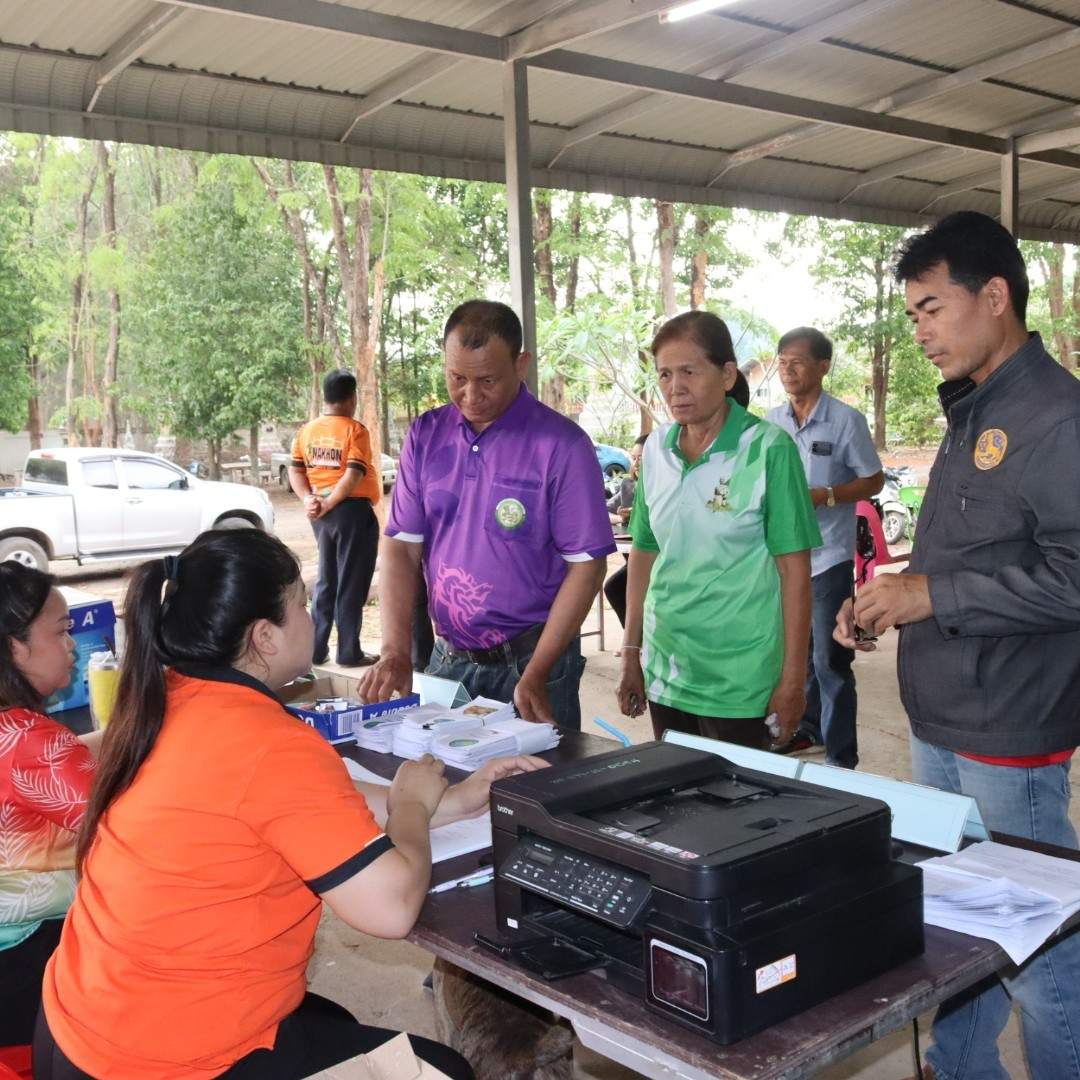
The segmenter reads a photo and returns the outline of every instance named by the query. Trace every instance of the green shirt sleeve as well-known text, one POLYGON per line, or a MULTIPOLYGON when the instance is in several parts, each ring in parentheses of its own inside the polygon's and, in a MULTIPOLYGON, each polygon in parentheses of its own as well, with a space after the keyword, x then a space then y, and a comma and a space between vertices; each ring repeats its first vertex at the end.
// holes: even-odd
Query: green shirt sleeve
POLYGON ((639 465, 639 474, 628 529, 632 537, 632 547, 649 552, 659 552, 659 546, 652 531, 647 500, 644 470, 645 463, 643 459, 639 465))
POLYGON ((777 428, 776 433, 766 450, 765 532, 767 549, 773 557, 813 548, 823 544, 799 452, 789 435, 777 428))

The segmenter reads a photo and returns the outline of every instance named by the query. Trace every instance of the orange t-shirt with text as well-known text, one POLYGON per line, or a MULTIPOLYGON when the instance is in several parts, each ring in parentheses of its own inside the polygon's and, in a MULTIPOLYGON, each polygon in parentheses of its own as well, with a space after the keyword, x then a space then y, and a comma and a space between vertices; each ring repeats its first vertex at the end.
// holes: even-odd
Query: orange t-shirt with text
POLYGON ((305 975, 321 910, 320 894, 351 877, 391 847, 351 780, 339 755, 318 733, 288 712, 257 682, 229 669, 205 669, 212 675, 196 678, 168 672, 168 707, 159 739, 129 788, 116 799, 101 820, 59 945, 45 972, 43 999, 51 1033, 70 1060, 89 1075, 116 1080, 167 1080, 217 1076, 252 1050, 273 1045, 279 1022, 298 1006, 306 990, 305 975))
POLYGON ((365 426, 353 418, 339 415, 325 415, 309 422, 298 433, 293 443, 291 465, 305 468, 312 491, 325 496, 333 489, 349 468, 362 470, 363 478, 349 497, 368 498, 373 505, 379 501, 382 489, 381 472, 374 467, 369 434, 365 426))

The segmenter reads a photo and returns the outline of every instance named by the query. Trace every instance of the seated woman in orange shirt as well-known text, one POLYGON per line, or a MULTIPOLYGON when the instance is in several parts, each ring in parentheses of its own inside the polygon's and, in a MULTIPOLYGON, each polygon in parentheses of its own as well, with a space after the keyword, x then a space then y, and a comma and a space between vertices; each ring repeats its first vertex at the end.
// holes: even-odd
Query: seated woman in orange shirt
MULTIPOLYGON (((47 969, 33 1055, 37 1080, 221 1077, 267 1080, 303 1077, 380 1045, 395 1033, 362 1026, 342 1008, 306 992, 305 974, 323 901, 350 926, 375 936, 398 939, 408 933, 425 898, 430 872, 430 825, 477 814, 487 806, 490 779, 543 765, 537 758, 507 758, 449 790, 440 763, 429 757, 402 765, 391 787, 356 790, 334 748, 280 705, 271 692, 310 667, 314 634, 297 559, 280 541, 258 531, 206 532, 178 556, 154 561, 136 571, 126 599, 127 639, 117 701, 79 845, 81 881, 58 948, 47 969)), ((456 1080, 472 1076, 464 1059, 436 1043, 413 1038, 418 1054, 456 1080)))
POLYGON ((68 607, 50 575, 13 561, 0 562, 0 881, 0 1047, 30 1043, 39 1003, 44 966, 60 937, 62 921, 75 892, 75 834, 83 817, 95 766, 93 751, 100 739, 98 732, 80 739, 43 713, 44 702, 69 683, 76 656, 68 607))

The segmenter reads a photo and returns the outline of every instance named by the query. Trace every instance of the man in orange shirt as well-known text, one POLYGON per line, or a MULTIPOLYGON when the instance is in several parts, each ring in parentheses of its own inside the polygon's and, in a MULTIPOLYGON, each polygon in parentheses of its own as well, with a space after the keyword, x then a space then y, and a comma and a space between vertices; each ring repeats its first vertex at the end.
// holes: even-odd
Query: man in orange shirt
POLYGON ((373 508, 381 496, 381 474, 374 468, 369 432, 354 416, 358 401, 355 375, 341 369, 329 372, 323 382, 324 414, 304 426, 294 440, 289 475, 293 491, 302 499, 318 543, 319 571, 312 611, 315 626, 314 663, 325 663, 329 656, 329 634, 335 622, 338 631, 336 663, 348 667, 370 665, 379 658, 363 652, 360 643, 362 616, 373 576, 379 540, 379 526, 373 508))

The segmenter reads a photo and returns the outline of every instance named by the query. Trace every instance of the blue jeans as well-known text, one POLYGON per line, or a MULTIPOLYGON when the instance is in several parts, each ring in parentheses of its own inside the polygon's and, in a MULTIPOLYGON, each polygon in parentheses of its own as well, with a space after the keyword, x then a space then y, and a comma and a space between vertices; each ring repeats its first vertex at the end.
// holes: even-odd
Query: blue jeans
MULTIPOLYGON (((1010 1080, 999 1059, 996 1040, 1007 1022, 1013 1000, 1020 1006, 1024 1046, 1032 1080, 1080 1080, 1080 932, 1075 932, 1050 943, 1019 967, 1012 965, 942 1005, 933 1024, 934 1044, 925 1055, 940 1080, 1010 1080)), ((1070 797, 1069 762, 1035 768, 1002 767, 972 760, 911 736, 913 779, 918 783, 974 797, 988 829, 1076 849, 1078 839, 1068 816, 1070 797)))
POLYGON ((857 702, 855 679, 852 669, 854 651, 843 647, 833 639, 837 613, 851 595, 855 563, 850 560, 831 567, 812 578, 813 599, 811 635, 806 682, 806 710, 799 727, 825 746, 827 764, 854 769, 858 763, 856 720, 857 702))
MULTIPOLYGON (((436 641, 426 673, 461 682, 472 697, 485 696, 503 702, 512 702, 514 690, 533 653, 506 663, 480 666, 462 658, 456 658, 449 654, 447 643, 439 637, 436 641)), ((581 730, 581 711, 578 691, 585 660, 581 655, 579 638, 575 637, 557 660, 548 677, 546 687, 554 717, 559 726, 577 731, 581 730)))

